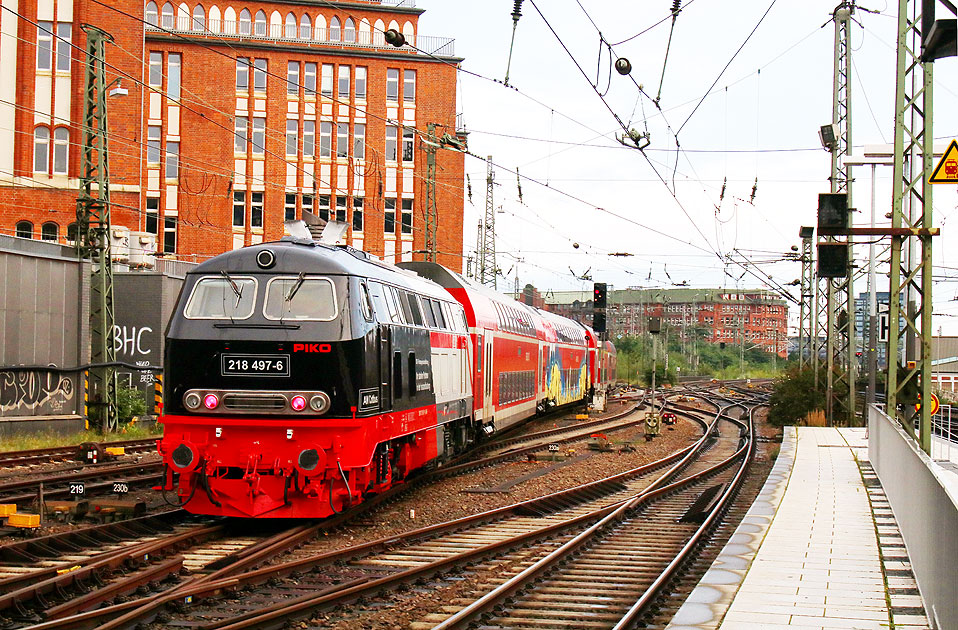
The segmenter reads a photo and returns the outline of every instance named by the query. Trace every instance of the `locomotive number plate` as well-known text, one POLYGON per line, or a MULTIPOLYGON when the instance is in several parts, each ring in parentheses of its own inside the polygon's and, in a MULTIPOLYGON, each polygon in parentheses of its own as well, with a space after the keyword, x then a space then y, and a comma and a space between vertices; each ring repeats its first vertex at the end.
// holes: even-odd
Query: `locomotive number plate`
POLYGON ((290 376, 289 355, 256 355, 222 354, 222 376, 272 377, 286 377, 290 376))

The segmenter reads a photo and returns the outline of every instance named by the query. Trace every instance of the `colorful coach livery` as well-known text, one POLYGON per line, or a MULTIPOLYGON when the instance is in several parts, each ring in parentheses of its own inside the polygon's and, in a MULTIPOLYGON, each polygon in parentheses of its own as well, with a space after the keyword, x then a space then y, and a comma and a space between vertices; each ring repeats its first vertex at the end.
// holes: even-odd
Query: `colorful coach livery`
POLYGON ((614 374, 615 349, 577 322, 511 300, 434 263, 405 263, 396 268, 356 249, 288 238, 227 253, 196 267, 188 275, 167 332, 163 435, 159 447, 166 465, 165 490, 174 490, 188 512, 245 517, 282 518, 328 517, 362 501, 365 496, 385 490, 418 469, 441 464, 480 439, 556 406, 584 402, 614 374))

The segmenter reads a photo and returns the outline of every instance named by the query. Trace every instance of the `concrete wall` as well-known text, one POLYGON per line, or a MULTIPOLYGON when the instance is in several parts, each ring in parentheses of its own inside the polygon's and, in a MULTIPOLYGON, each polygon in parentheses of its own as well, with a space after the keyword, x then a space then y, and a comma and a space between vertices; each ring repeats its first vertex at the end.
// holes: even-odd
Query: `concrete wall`
POLYGON ((958 476, 943 470, 912 441, 895 420, 873 407, 869 409, 869 458, 878 475, 899 525, 930 621, 939 630, 958 628, 958 503, 958 476))
MULTIPOLYGON (((72 368, 87 361, 89 352, 89 265, 78 261, 72 249, 55 244, 0 235, 0 368, 14 366, 53 366, 59 368, 72 368)), ((77 373, 41 369, 27 370, 0 370, 0 417, 53 416, 61 417, 82 414, 82 386, 77 373)))

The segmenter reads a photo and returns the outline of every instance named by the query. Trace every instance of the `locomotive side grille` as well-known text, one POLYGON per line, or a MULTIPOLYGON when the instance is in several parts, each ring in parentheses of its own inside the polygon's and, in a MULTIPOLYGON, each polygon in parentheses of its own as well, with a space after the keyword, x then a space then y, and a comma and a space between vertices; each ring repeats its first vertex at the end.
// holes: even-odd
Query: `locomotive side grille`
POLYGON ((223 399, 223 403, 226 408, 232 410, 260 411, 281 410, 287 408, 287 402, 285 396, 273 394, 243 393, 245 394, 226 394, 223 399))

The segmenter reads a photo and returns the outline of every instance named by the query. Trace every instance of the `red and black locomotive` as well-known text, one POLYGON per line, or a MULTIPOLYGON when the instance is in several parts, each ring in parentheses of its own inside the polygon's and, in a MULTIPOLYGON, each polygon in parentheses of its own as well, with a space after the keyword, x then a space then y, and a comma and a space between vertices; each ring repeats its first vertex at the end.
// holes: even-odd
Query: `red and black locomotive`
POLYGON ((246 517, 293 518, 330 516, 390 486, 421 467, 440 464, 483 437, 553 406, 585 401, 614 369, 614 347, 597 341, 591 330, 574 321, 521 304, 476 284, 434 263, 406 263, 397 268, 355 249, 290 238, 226 253, 196 267, 188 275, 167 332, 163 434, 159 449, 168 468, 163 488, 174 491, 189 512, 246 517))

